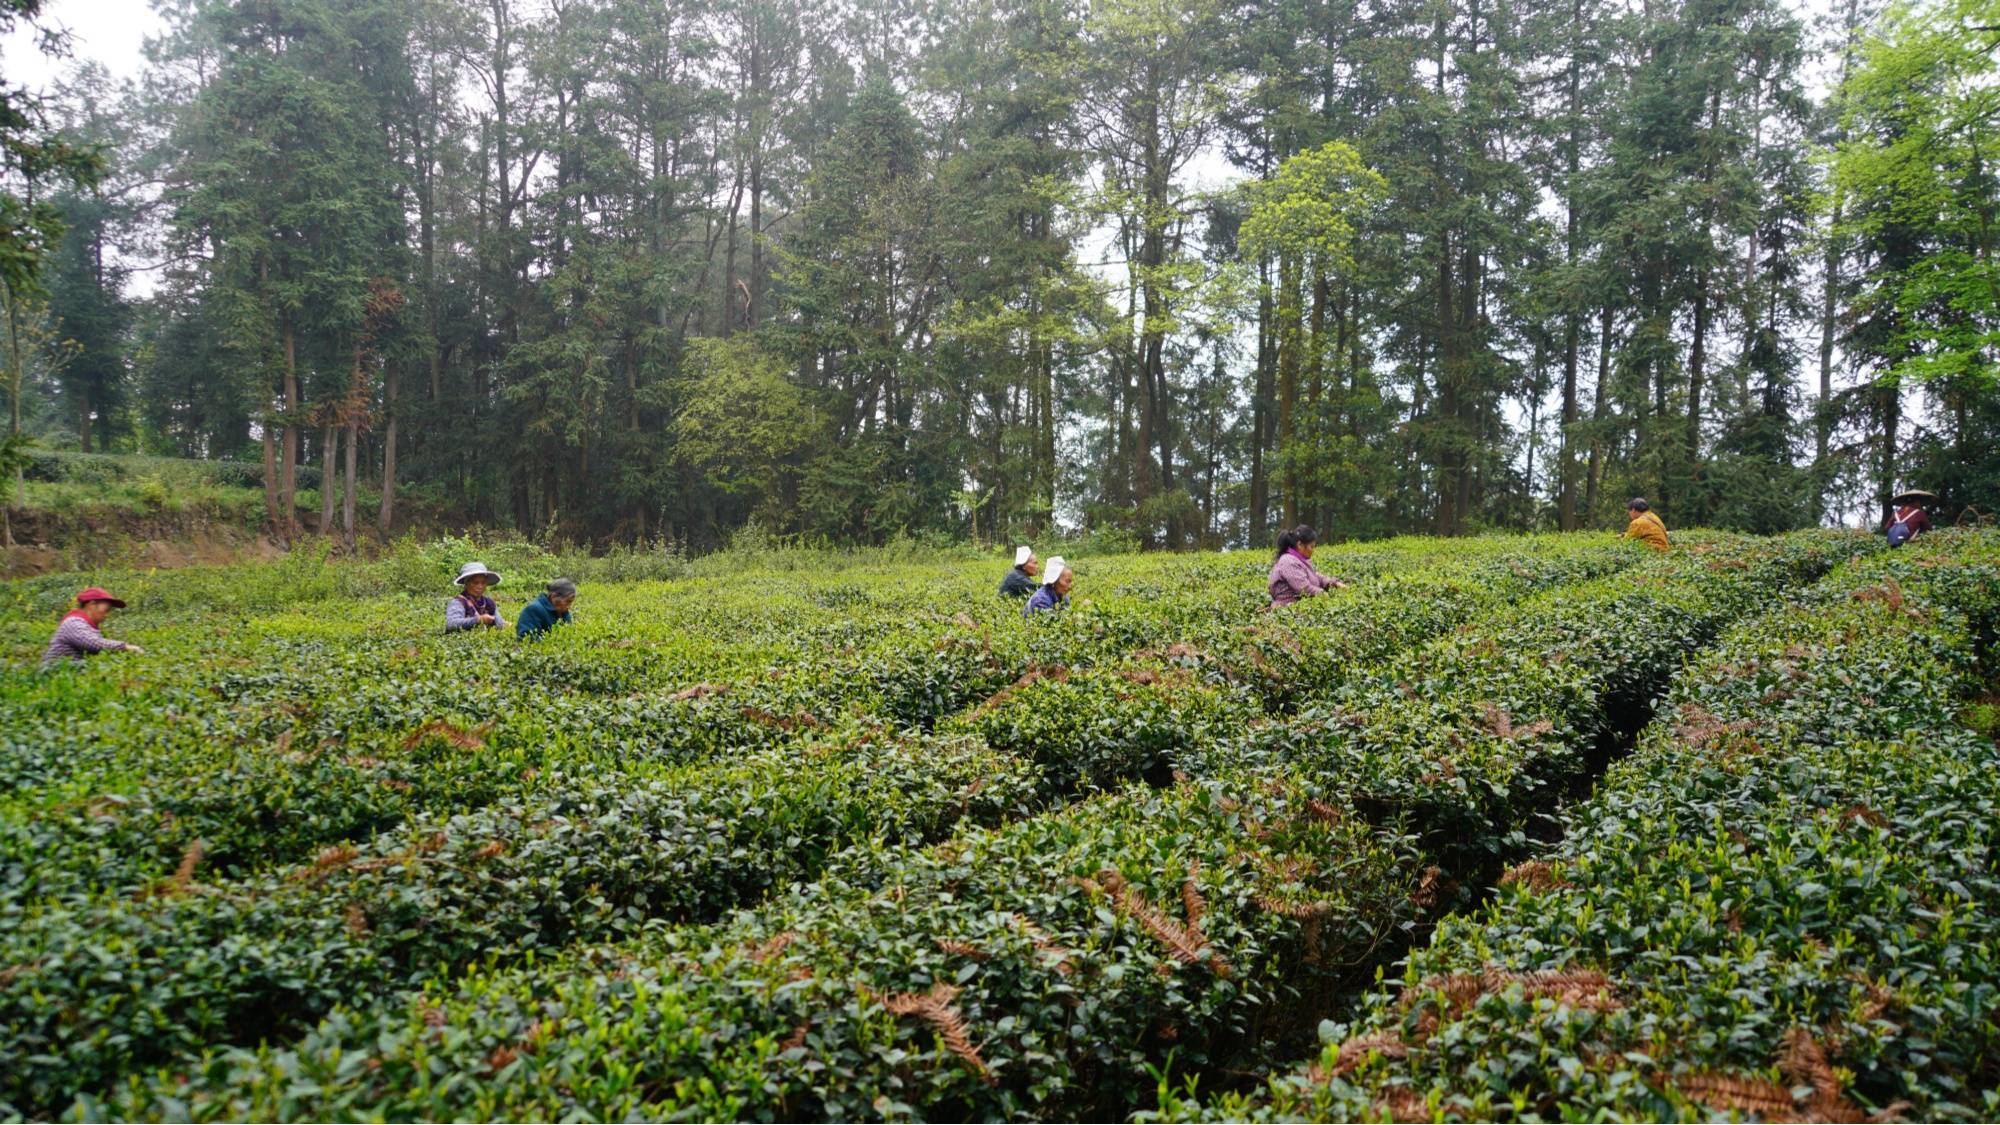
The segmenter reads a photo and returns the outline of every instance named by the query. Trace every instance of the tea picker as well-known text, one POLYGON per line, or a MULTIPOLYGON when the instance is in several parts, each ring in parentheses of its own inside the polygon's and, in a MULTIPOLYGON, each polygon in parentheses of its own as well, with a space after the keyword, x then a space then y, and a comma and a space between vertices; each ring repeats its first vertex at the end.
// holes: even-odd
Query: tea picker
POLYGON ((100 587, 90 587, 76 595, 76 607, 63 616, 40 664, 45 670, 63 663, 80 666, 93 654, 109 651, 126 651, 143 654, 144 650, 138 645, 105 637, 100 630, 113 609, 123 609, 127 604, 100 587))

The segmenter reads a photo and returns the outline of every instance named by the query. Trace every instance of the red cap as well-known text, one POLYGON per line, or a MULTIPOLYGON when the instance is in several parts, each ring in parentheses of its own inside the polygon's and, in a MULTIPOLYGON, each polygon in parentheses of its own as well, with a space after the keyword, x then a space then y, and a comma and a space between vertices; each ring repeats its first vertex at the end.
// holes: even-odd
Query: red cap
POLYGON ((105 601, 117 608, 123 608, 127 605, 123 600, 113 597, 108 591, 100 587, 90 587, 80 592, 77 596, 76 600, 79 605, 87 604, 96 601, 105 601))

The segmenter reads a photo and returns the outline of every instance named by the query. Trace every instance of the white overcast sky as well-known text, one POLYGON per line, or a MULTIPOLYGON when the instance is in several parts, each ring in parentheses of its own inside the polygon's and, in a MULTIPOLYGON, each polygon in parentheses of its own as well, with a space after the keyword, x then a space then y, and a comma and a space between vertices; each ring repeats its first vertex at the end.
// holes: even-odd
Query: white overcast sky
MULTIPOLYGON (((148 0, 48 0, 40 20, 45 26, 67 28, 72 34, 75 60, 93 60, 103 65, 116 78, 137 78, 144 68, 144 37, 162 32, 164 23, 152 10, 148 0)), ((58 77, 74 63, 46 57, 36 50, 32 35, 17 27, 13 33, 0 40, 0 71, 8 83, 39 87, 58 77)))

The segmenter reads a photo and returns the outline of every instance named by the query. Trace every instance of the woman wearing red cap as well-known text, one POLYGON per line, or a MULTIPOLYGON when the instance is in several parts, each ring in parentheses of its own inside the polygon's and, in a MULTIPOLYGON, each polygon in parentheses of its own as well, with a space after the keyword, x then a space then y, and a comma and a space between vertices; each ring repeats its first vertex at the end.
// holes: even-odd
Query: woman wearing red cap
POLYGON ((65 660, 79 666, 93 653, 116 650, 144 653, 139 645, 106 638, 101 633, 101 627, 114 608, 124 608, 126 603, 99 587, 91 587, 77 594, 78 607, 65 614, 43 658, 41 666, 45 670, 65 660))

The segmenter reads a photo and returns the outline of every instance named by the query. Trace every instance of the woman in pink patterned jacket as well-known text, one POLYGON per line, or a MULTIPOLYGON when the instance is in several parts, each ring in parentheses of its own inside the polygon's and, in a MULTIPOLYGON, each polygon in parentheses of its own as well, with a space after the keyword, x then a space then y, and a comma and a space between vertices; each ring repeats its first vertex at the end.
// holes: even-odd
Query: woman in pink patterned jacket
POLYGON ((1329 589, 1346 587, 1347 583, 1337 578, 1319 574, 1310 563, 1316 541, 1316 532, 1310 526, 1302 525, 1280 533, 1277 543, 1277 555, 1270 575, 1268 587, 1273 606, 1290 605, 1303 598, 1317 595, 1329 589))

